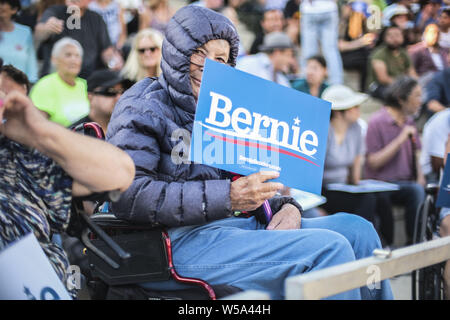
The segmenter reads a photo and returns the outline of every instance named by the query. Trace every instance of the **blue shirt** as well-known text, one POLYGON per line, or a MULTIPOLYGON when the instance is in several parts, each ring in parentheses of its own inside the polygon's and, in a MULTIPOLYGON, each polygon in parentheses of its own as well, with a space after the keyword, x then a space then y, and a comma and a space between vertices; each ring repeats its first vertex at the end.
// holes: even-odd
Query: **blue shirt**
POLYGON ((16 23, 14 23, 14 30, 10 32, 2 32, 0 36, 0 56, 3 60, 4 65, 10 64, 12 65, 26 74, 30 82, 35 83, 38 79, 38 68, 35 49, 34 48, 31 29, 27 26, 16 23))

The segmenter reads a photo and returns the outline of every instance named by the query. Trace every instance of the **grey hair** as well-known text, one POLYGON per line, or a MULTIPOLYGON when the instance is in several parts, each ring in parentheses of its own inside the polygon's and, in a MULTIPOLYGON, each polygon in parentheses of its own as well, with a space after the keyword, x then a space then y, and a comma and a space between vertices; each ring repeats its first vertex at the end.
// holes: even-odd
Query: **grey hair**
POLYGON ((69 45, 75 46, 77 48, 79 52, 81 57, 83 57, 83 49, 79 42, 76 40, 69 37, 64 37, 56 42, 53 47, 52 49, 51 56, 52 58, 57 57, 59 56, 63 48, 69 45))

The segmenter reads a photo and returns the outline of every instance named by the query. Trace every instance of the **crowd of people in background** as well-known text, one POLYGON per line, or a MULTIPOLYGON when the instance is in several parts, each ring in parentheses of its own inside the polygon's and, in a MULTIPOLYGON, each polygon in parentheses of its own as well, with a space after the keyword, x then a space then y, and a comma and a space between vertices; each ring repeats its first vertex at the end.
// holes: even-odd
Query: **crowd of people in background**
MULTIPOLYGON (((247 32, 240 45, 235 68, 331 102, 332 108, 322 193, 329 201, 315 212, 315 216, 344 211, 362 216, 374 224, 385 247, 394 244, 392 205, 405 206, 407 244, 411 244, 416 213, 425 196, 424 187, 427 182, 438 182, 443 168, 444 151, 450 132, 450 0, 187 0, 174 3, 168 0, 0 0, 0 57, 3 61, 5 78, 0 85, 0 95, 4 95, 10 79, 21 79, 32 102, 48 120, 69 128, 85 121, 95 121, 107 132, 109 119, 122 93, 143 79, 161 75, 162 46, 167 24, 179 5, 203 6, 225 15, 235 24, 238 32, 247 32), (366 177, 398 184, 399 192, 343 197, 327 190, 326 184, 336 182, 355 184, 366 177), (369 99, 379 107, 363 121, 360 111, 369 99), (345 76, 348 72, 357 74, 357 83, 348 83, 345 76)), ((442 230, 450 230, 450 212, 441 216, 442 230)))

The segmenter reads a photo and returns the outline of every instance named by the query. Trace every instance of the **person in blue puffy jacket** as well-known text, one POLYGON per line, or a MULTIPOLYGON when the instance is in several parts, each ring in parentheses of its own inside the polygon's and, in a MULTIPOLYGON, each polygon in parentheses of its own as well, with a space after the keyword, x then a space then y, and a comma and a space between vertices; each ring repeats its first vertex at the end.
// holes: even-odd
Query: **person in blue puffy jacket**
MULTIPOLYGON (((135 162, 136 176, 131 186, 118 201, 112 204, 112 211, 119 218, 141 223, 154 223, 167 227, 172 243, 172 250, 175 268, 181 276, 205 279, 212 285, 227 284, 246 290, 251 289, 269 292, 272 299, 282 299, 284 295, 284 284, 287 277, 340 264, 371 255, 381 245, 373 225, 362 218, 344 213, 312 219, 301 218, 302 208, 294 199, 275 195, 284 185, 269 181, 279 175, 275 172, 261 172, 234 179, 227 173, 207 165, 177 161, 173 156, 179 142, 179 132, 192 132, 194 118, 205 57, 234 67, 238 53, 239 39, 234 25, 221 14, 199 6, 188 5, 178 10, 168 24, 162 48, 161 77, 147 78, 137 83, 122 96, 115 107, 107 132, 107 140, 127 152, 135 162), (274 217, 271 221, 266 221, 262 205, 267 199, 274 217), (236 217, 235 212, 247 211, 246 217, 236 217)), ((331 296, 336 299, 392 299, 390 284, 386 279, 373 286, 367 286, 331 296)), ((143 284, 145 288, 171 290, 180 285, 171 280, 163 282, 143 284)))

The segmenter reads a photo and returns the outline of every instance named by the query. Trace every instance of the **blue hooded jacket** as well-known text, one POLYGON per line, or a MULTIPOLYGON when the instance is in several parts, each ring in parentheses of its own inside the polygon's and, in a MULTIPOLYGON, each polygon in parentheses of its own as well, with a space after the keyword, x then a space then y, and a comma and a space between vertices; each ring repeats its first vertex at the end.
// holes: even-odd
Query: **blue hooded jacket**
MULTIPOLYGON (((222 171, 206 165, 197 164, 175 163, 171 157, 174 147, 180 142, 178 137, 172 138, 173 133, 180 129, 191 132, 196 108, 196 102, 192 92, 189 75, 190 57, 194 50, 213 39, 223 39, 228 41, 230 45, 229 65, 235 66, 238 53, 239 40, 235 27, 225 16, 200 6, 189 5, 178 10, 168 24, 162 48, 162 75, 157 79, 145 79, 137 83, 122 96, 115 107, 107 132, 107 140, 127 152, 135 162, 136 175, 132 184, 119 200, 112 204, 112 211, 118 218, 140 222, 159 224, 172 227, 202 224, 232 215, 230 196, 230 179, 225 179, 222 171)), ((279 198, 270 201, 273 212, 278 211, 282 204, 294 201, 290 198, 279 198)))

